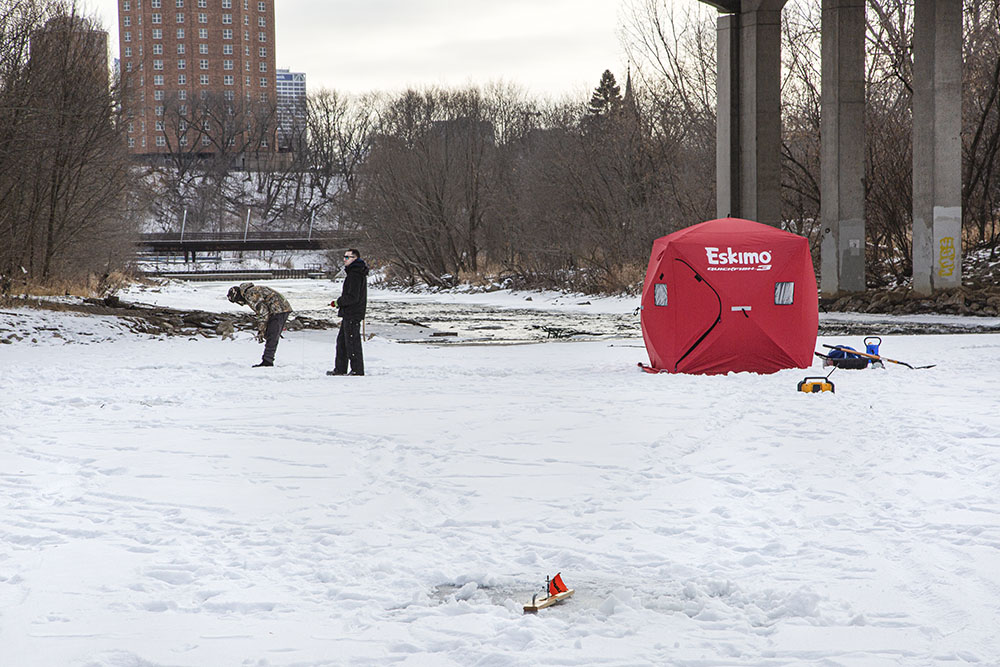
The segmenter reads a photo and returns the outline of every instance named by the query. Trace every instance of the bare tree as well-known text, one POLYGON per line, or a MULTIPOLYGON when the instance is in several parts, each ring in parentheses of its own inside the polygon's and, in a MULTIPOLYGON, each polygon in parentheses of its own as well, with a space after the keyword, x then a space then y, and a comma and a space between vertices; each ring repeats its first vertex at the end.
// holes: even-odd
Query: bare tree
POLYGON ((120 265, 130 252, 129 216, 125 215, 129 174, 122 136, 115 115, 117 106, 108 79, 106 34, 79 13, 75 3, 22 3, 14 3, 4 12, 5 46, 2 119, 6 164, 17 169, 4 168, 0 176, 0 218, 12 238, 4 257, 5 273, 22 266, 30 279, 43 281, 107 271, 120 265), (16 153, 16 162, 9 162, 12 150, 16 153))
POLYGON ((365 228, 375 243, 388 250, 390 262, 406 275, 415 276, 437 285, 453 284, 462 272, 476 272, 479 267, 483 229, 492 220, 495 182, 490 173, 495 167, 496 141, 493 123, 487 116, 483 97, 477 89, 457 91, 431 90, 421 93, 410 91, 391 101, 383 112, 378 137, 363 170, 359 193, 358 211, 365 228))
POLYGON ((968 241, 991 248, 991 258, 996 258, 1000 233, 997 223, 997 212, 1000 207, 1000 93, 1000 7, 995 0, 966 0, 963 84, 963 215, 968 241))

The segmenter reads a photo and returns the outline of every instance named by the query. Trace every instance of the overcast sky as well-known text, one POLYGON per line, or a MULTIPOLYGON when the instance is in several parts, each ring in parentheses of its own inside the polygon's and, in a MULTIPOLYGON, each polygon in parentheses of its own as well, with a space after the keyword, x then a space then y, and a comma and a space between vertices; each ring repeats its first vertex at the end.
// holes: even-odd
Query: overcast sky
MULTIPOLYGON (((610 69, 624 82, 626 60, 618 39, 618 15, 622 0, 276 0, 277 67, 306 72, 310 92, 323 87, 349 92, 402 89, 408 86, 482 84, 499 79, 524 86, 532 95, 559 97, 567 93, 589 93, 599 82, 602 71, 610 69)), ((106 25, 113 57, 118 55, 117 0, 83 0, 106 25)))

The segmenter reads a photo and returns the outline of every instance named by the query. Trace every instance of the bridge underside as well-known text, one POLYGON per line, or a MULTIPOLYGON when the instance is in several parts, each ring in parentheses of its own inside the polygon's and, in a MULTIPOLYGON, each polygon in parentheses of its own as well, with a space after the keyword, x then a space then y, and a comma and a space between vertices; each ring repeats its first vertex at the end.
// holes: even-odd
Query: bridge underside
MULTIPOLYGON (((700 0, 720 10, 717 29, 717 214, 721 217, 732 215, 779 226, 781 221, 780 150, 780 13, 787 0, 700 0)), ((961 285, 961 97, 962 3, 956 0, 915 0, 913 51, 913 288, 922 294, 961 285)), ((865 0, 821 0, 822 8, 821 291, 827 294, 865 290, 864 81, 865 0)))
POLYGON ((139 248, 144 251, 156 253, 183 252, 226 251, 296 250, 318 250, 339 247, 336 241, 299 239, 285 240, 261 239, 249 239, 245 241, 240 240, 145 240, 140 242, 139 248))

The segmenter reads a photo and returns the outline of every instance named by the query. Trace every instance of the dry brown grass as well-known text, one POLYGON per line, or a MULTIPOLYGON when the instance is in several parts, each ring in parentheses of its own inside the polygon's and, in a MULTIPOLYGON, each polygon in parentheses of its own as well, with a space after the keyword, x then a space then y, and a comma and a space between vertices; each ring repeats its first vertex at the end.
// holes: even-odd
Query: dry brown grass
POLYGON ((602 293, 609 294, 636 294, 641 290, 645 275, 646 264, 629 264, 617 268, 601 282, 597 289, 602 293))
POLYGON ((104 276, 100 276, 93 274, 81 279, 56 279, 44 282, 13 282, 8 297, 24 297, 67 296, 90 297, 101 298, 115 293, 136 281, 135 276, 125 272, 116 271, 104 276))

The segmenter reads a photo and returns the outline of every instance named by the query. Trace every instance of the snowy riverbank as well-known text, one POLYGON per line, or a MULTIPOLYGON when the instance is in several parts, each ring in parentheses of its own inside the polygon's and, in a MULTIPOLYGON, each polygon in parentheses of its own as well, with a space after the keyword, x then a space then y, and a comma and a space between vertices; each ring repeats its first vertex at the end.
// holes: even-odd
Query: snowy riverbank
MULTIPOLYGON (((642 374, 634 365, 646 357, 639 338, 501 346, 403 345, 381 335, 366 343, 367 378, 329 378, 334 331, 286 333, 274 369, 251 369, 261 349, 245 335, 234 341, 140 338, 88 317, 91 335, 68 314, 45 313, 34 344, 0 345, 0 503, 0 665, 380 665, 389 664, 921 665, 995 661, 1000 649, 995 628, 1000 564, 999 419, 994 400, 999 334, 885 337, 882 353, 912 363, 937 363, 936 368, 836 371, 836 394, 808 395, 794 391, 799 379, 820 370, 707 377, 642 374), (559 571, 577 595, 562 605, 525 617, 520 610, 547 576, 559 571), (99 340, 99 344, 63 344, 53 333, 78 341, 99 340)), ((227 286, 199 284, 160 291, 161 305, 206 309, 227 286)), ((289 283, 283 289, 320 310, 327 296, 289 283)))

